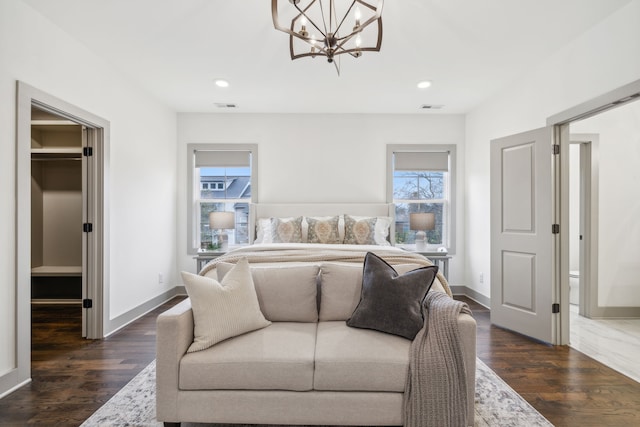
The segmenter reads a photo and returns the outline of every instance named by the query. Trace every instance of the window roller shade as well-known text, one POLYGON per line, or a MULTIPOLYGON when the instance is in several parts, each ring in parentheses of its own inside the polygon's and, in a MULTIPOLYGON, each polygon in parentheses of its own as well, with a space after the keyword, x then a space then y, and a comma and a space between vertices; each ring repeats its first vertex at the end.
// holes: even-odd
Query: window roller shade
POLYGON ((449 152, 394 152, 394 169, 398 171, 431 171, 448 172, 449 168, 449 152))
POLYGON ((195 168, 206 167, 250 167, 250 160, 251 152, 247 151, 211 151, 198 150, 194 151, 195 159, 195 168))

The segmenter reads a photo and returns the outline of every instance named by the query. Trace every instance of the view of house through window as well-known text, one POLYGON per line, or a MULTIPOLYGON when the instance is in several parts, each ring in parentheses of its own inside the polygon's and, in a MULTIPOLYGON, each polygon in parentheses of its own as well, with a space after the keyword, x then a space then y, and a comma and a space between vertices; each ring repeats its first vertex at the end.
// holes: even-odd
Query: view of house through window
POLYGON ((191 202, 189 206, 189 250, 191 254, 200 251, 214 251, 220 248, 220 233, 226 234, 225 240, 230 247, 249 243, 249 205, 254 201, 252 189, 258 188, 252 184, 256 170, 255 165, 257 150, 256 145, 242 144, 188 144, 189 191, 191 195, 191 202), (225 228, 210 228, 210 216, 211 212, 226 212, 228 215, 217 216, 219 224, 225 228))
POLYGON ((391 175, 389 184, 392 189, 391 200, 395 205, 395 239, 397 245, 414 245, 417 231, 426 231, 426 244, 433 250, 443 247, 452 252, 453 225, 451 201, 453 197, 452 177, 455 166, 455 146, 434 146, 424 145, 408 146, 390 145, 389 150, 391 165, 391 175), (434 213, 435 223, 432 230, 412 230, 410 226, 410 217, 411 213, 434 213))
POLYGON ((250 167, 235 167, 231 168, 217 167, 200 167, 199 171, 200 197, 198 201, 199 207, 199 216, 200 248, 204 250, 218 250, 216 237, 219 230, 211 230, 209 223, 209 213, 217 211, 234 212, 235 222, 235 229, 226 231, 229 237, 229 245, 245 244, 249 242, 248 233, 249 204, 251 195, 251 172, 250 167))

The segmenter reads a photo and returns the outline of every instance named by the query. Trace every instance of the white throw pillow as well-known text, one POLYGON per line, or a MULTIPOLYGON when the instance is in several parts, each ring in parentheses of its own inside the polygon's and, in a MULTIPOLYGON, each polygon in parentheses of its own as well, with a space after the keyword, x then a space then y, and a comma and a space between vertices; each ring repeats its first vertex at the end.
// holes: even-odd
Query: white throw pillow
POLYGON ((182 272, 182 277, 191 302, 194 320, 194 340, 187 352, 199 351, 210 347, 223 340, 265 327, 271 324, 261 312, 247 259, 242 259, 225 275, 224 279, 220 282, 208 277, 201 276, 186 272, 182 272))

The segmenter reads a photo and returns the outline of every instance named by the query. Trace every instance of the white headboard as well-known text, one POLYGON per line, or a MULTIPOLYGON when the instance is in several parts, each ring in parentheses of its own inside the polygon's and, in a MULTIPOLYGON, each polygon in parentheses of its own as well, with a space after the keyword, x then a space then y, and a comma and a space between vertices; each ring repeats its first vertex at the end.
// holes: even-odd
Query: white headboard
POLYGON ((250 244, 255 240, 256 226, 256 221, 258 218, 311 216, 331 216, 345 214, 357 216, 377 216, 392 217, 389 235, 389 239, 392 245, 395 243, 395 205, 386 203, 310 203, 288 204, 259 204, 250 204, 249 211, 249 216, 250 244))

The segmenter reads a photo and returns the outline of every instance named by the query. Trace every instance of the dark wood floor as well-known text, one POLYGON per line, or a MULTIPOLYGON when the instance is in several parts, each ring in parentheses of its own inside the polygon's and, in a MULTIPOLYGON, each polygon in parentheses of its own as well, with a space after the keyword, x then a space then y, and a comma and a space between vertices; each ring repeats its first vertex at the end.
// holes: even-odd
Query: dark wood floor
MULTIPOLYGON (((22 426, 32 424, 55 426, 78 426, 148 364, 155 358, 155 317, 180 300, 175 299, 104 340, 88 341, 80 338, 80 308, 76 306, 33 306, 32 383, 0 400, 0 426, 22 426)), ((490 325, 489 310, 465 298, 471 307, 478 324, 478 356, 556 426, 640 426, 640 384, 608 368, 571 348, 547 346, 519 335, 490 325)))

